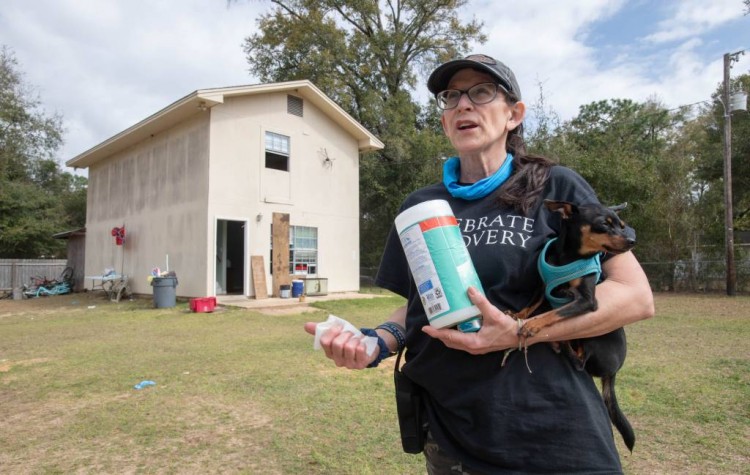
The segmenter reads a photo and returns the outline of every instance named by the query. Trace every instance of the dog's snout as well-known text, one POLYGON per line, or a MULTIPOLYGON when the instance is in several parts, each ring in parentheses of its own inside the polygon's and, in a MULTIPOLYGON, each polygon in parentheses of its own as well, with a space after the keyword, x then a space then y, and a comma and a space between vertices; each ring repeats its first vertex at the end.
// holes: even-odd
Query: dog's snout
POLYGON ((627 244, 631 247, 635 246, 636 242, 636 234, 634 229, 628 226, 626 226, 625 231, 625 236, 627 244))

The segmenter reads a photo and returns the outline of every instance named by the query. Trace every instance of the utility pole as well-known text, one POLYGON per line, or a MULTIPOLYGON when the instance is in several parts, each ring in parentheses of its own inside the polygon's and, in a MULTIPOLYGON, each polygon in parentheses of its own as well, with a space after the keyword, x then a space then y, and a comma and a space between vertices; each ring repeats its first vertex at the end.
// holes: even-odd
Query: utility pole
POLYGON ((730 72, 732 63, 739 60, 739 55, 744 54, 744 50, 733 53, 724 54, 724 69, 722 103, 724 107, 724 187, 725 209, 725 238, 726 260, 726 294, 733 297, 736 293, 736 275, 734 249, 732 182, 731 115, 732 110, 730 84, 730 72))
POLYGON ((724 188, 725 212, 725 240, 726 262, 726 292, 728 296, 734 296, 736 292, 736 275, 734 253, 733 220, 732 190, 731 129, 731 111, 729 107, 730 101, 730 72, 733 54, 726 53, 724 58, 723 98, 724 112, 724 188))

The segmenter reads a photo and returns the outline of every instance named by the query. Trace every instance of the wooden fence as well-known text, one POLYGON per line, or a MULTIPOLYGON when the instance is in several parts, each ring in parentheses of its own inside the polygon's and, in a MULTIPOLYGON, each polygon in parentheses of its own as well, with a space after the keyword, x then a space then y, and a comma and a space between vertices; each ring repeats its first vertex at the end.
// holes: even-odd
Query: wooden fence
POLYGON ((7 291, 17 288, 21 288, 25 285, 30 285, 33 278, 45 278, 51 280, 58 279, 67 266, 67 259, 0 259, 0 290, 7 291))

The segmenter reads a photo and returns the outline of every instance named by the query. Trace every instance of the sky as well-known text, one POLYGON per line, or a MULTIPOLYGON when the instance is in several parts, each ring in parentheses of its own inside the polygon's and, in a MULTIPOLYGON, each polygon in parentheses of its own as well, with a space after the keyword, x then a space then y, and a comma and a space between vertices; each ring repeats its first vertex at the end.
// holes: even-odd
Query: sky
MULTIPOLYGON (((0 42, 14 53, 26 84, 32 87, 47 114, 62 115, 65 142, 58 155, 61 164, 95 146, 197 89, 259 83, 248 71, 249 66, 242 48, 243 40, 257 29, 256 19, 272 7, 268 0, 0 0, 0 42)), ((707 101, 723 80, 723 54, 746 50, 731 70, 732 77, 750 73, 750 19, 742 0, 470 0, 461 12, 462 19, 481 19, 488 41, 471 47, 471 52, 489 54, 513 68, 527 103, 533 104, 542 89, 546 107, 564 120, 576 117, 580 106, 599 100, 626 98, 641 102, 654 98, 670 108, 707 101)), ((414 94, 427 100, 424 77, 414 94)))

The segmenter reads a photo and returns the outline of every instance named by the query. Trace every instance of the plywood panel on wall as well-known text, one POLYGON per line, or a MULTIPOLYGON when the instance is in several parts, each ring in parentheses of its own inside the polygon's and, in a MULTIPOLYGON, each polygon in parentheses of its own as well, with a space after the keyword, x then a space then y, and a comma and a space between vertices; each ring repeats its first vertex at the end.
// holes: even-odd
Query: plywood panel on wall
POLYGON ((272 256, 272 293, 274 297, 280 297, 280 285, 291 285, 291 277, 289 273, 289 223, 290 219, 289 214, 283 213, 273 213, 272 224, 273 233, 272 236, 272 245, 273 249, 272 256))
POLYGON ((251 271, 254 293, 256 299, 264 299, 268 297, 266 282, 265 266, 264 263, 263 256, 251 256, 251 271))

